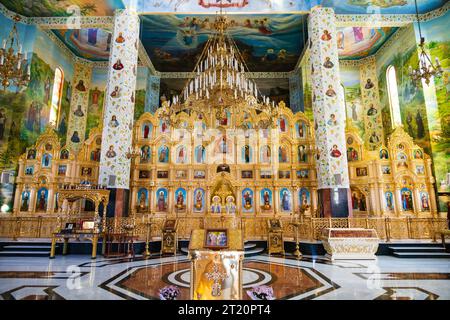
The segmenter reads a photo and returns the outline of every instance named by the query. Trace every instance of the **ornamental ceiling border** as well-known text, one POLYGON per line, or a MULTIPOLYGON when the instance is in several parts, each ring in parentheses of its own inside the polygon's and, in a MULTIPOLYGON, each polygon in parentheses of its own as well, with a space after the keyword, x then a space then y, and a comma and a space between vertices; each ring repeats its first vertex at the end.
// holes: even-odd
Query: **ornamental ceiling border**
MULTIPOLYGON (((248 78, 257 79, 274 79, 289 78, 290 75, 296 71, 294 70, 295 71, 285 72, 246 72, 246 74, 248 78)), ((172 78, 183 79, 192 78, 195 76, 195 72, 159 72, 159 76, 163 79, 164 78, 172 78)))

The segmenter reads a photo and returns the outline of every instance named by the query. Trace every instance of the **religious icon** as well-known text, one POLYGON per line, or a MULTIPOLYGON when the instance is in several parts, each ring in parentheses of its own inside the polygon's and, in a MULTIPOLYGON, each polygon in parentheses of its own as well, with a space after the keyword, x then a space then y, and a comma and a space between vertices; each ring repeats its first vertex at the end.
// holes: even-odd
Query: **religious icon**
POLYGON ((168 163, 169 151, 168 147, 166 146, 161 146, 161 148, 159 150, 159 154, 158 159, 160 163, 168 163))
POLYGON ((369 109, 368 110, 367 114, 368 116, 372 116, 377 114, 377 109, 373 106, 375 105, 371 104, 369 109))
POLYGON ((332 85, 329 85, 327 90, 326 93, 327 96, 332 97, 336 96, 336 92, 334 90, 332 85))
POLYGON ((30 149, 27 154, 27 159, 30 160, 34 160, 36 157, 36 150, 34 149, 30 149))
POLYGON ((332 149, 331 150, 331 156, 335 158, 337 158, 341 156, 341 152, 338 150, 338 146, 337 145, 333 145, 332 149))
POLYGON ((60 158, 61 160, 65 160, 69 158, 69 151, 67 149, 63 149, 60 153, 60 158))
POLYGON ((168 126, 166 122, 167 121, 161 120, 161 132, 164 133, 168 132, 169 127, 168 126))
POLYGON ((282 191, 281 189, 281 209, 284 211, 290 211, 291 209, 290 193, 287 189, 283 189, 282 191))
POLYGON ((212 203, 211 209, 212 213, 221 213, 221 200, 219 196, 214 196, 212 199, 213 205, 212 203))
POLYGON ((416 174, 421 175, 425 174, 424 173, 424 166, 422 165, 417 165, 416 168, 416 174))
POLYGON ((370 135, 369 142, 372 143, 377 143, 381 140, 380 139, 376 132, 374 131, 373 130, 371 137, 370 135))
POLYGON ((185 163, 186 159, 186 153, 185 148, 186 147, 182 146, 178 149, 177 157, 177 161, 175 162, 180 163, 182 164, 185 163))
POLYGON ((387 150, 385 149, 381 149, 380 152, 380 159, 389 159, 389 155, 387 150))
POLYGON ((279 149, 279 162, 284 163, 288 162, 287 155, 287 151, 285 147, 280 146, 279 149))
POLYGON ((353 161, 357 161, 358 159, 358 152, 352 147, 351 147, 347 149, 347 159, 349 162, 353 161))
POLYGON ((330 117, 330 118, 327 122, 328 125, 332 126, 336 126, 337 124, 336 116, 335 114, 331 114, 330 117))
POLYGON ((22 201, 20 209, 20 211, 28 211, 29 207, 29 199, 30 195, 29 191, 24 191, 22 194, 22 201))
POLYGON ((421 200, 420 198, 421 203, 422 211, 429 211, 430 209, 428 197, 428 194, 424 192, 422 192, 421 195, 421 200))
POLYGON ((381 166, 382 172, 384 174, 391 174, 391 168, 388 164, 387 166, 381 166))
POLYGON ((334 65, 331 60, 330 57, 326 57, 325 60, 324 64, 323 65, 324 67, 329 69, 334 67, 334 65))
POLYGON ((106 157, 111 158, 117 157, 116 156, 116 152, 114 150, 114 146, 112 145, 110 145, 108 151, 106 153, 106 157))
POLYGON ((36 210, 40 212, 42 212, 46 211, 47 205, 47 189, 43 188, 38 191, 38 200, 36 206, 36 210))
POLYGON ((260 162, 266 163, 270 163, 271 157, 271 151, 269 146, 263 146, 261 151, 261 155, 262 161, 260 162))
POLYGON ((413 210, 413 206, 412 191, 407 188, 403 188, 401 191, 401 195, 402 207, 404 211, 406 211, 413 210))
POLYGON ((167 193, 165 189, 159 189, 158 191, 157 206, 157 210, 160 212, 162 212, 166 210, 167 209, 166 196, 167 193))
POLYGON ((266 189, 262 189, 264 190, 261 190, 261 198, 263 206, 261 207, 265 210, 268 210, 272 208, 271 203, 271 194, 270 190, 266 189))
POLYGON ((119 71, 123 69, 124 68, 123 64, 122 64, 120 59, 119 58, 116 62, 115 64, 114 62, 113 69, 119 71))
POLYGON ((71 140, 74 143, 79 143, 81 141, 79 135, 78 131, 74 131, 72 135, 71 140))
POLYGON ((403 152, 399 152, 401 153, 398 153, 397 158, 398 161, 397 166, 398 168, 403 167, 407 168, 408 167, 407 160, 407 156, 403 152))
POLYGON ((253 204, 253 192, 249 189, 245 189, 243 192, 243 205, 244 209, 248 211, 249 210, 252 208, 253 204))
POLYGON ((119 32, 119 34, 115 41, 120 44, 125 42, 125 38, 123 36, 122 32, 119 32))
POLYGON ((151 133, 151 124, 146 123, 146 124, 143 125, 143 137, 144 139, 148 139, 151 133))
POLYGON ((85 88, 84 82, 83 80, 79 80, 78 84, 77 84, 76 88, 78 91, 85 92, 86 90, 86 86, 85 88))
POLYGON ((112 98, 116 98, 119 97, 120 92, 119 94, 119 92, 120 90, 118 86, 115 86, 114 90, 113 91, 110 95, 112 98))
POLYGON ((149 163, 151 158, 151 147, 146 145, 141 147, 141 153, 140 162, 143 163, 149 163))
POLYGON ((365 89, 372 89, 374 86, 374 84, 370 78, 368 78, 366 83, 365 85, 365 89))
POLYGON ((194 198, 195 202, 194 207, 195 211, 202 211, 203 207, 203 203, 204 193, 202 189, 198 189, 193 193, 195 194, 194 198))
POLYGON ((176 194, 176 208, 180 210, 185 208, 184 200, 185 200, 184 192, 185 193, 184 189, 178 189, 175 194, 176 194))
POLYGON ((388 210, 394 210, 393 197, 393 196, 392 192, 386 192, 385 194, 386 202, 386 206, 388 210))
POLYGON ((98 147, 97 149, 91 152, 91 158, 90 156, 91 161, 98 161, 96 162, 100 161, 100 150, 98 147))
POLYGON ((423 159, 423 152, 421 150, 417 149, 416 151, 415 149, 414 155, 414 159, 423 159))
POLYGON ((226 209, 226 213, 229 214, 233 214, 237 211, 236 210, 235 200, 233 196, 227 196, 226 199, 226 206, 225 204, 226 209))
POLYGON ((196 163, 204 163, 205 157, 205 148, 202 146, 197 146, 195 152, 196 163))
POLYGON ((300 191, 300 203, 302 207, 308 207, 310 202, 309 199, 310 197, 309 192, 306 188, 302 188, 300 191))
POLYGON ((326 41, 332 40, 330 39, 332 38, 331 35, 328 30, 324 30, 322 36, 321 35, 321 40, 326 41))
POLYGON ((306 147, 305 145, 302 145, 298 146, 298 161, 301 162, 307 162, 307 158, 306 147))
POLYGON ((116 115, 112 115, 111 120, 109 122, 109 126, 113 128, 117 127, 119 126, 119 122, 117 120, 116 115))
POLYGON ((42 161, 42 165, 45 169, 46 168, 50 167, 51 159, 51 155, 47 153, 46 152, 43 156, 42 161))
POLYGON ((138 205, 140 210, 144 210, 147 206, 147 190, 145 189, 140 189, 138 193, 138 205))
POLYGON ((246 145, 244 147, 244 162, 246 163, 250 163, 250 146, 246 145))
POLYGON ((279 124, 280 132, 286 132, 286 121, 284 117, 281 117, 280 121, 279 119, 279 124))
POLYGON ((81 117, 85 116, 84 115, 84 113, 81 108, 83 107, 80 105, 78 105, 76 110, 72 113, 76 116, 81 117))
POLYGON ((297 137, 300 138, 304 138, 305 136, 305 124, 302 122, 298 122, 296 123, 297 131, 297 137))

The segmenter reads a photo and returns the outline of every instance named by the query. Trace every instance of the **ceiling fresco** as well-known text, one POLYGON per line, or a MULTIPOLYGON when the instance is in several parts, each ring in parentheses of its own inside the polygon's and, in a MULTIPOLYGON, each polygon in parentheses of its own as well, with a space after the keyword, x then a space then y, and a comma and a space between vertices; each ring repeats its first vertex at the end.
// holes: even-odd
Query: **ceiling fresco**
POLYGON ((337 28, 338 51, 340 59, 351 60, 360 59, 376 53, 381 46, 399 29, 391 27, 377 28, 350 27, 337 28))
MULTIPOLYGON (((392 14, 410 14, 415 12, 414 0, 301 0, 222 0, 138 0, 137 7, 139 12, 148 13, 154 12, 201 13, 209 13, 217 11, 221 3, 227 12, 255 13, 292 12, 304 12, 309 11, 312 7, 320 5, 326 7, 333 7, 336 13, 341 14, 369 14, 373 13, 392 14)), ((421 13, 429 12, 438 8, 445 4, 447 0, 418 0, 419 9, 421 13)))
POLYGON ((54 34, 65 43, 68 48, 77 56, 83 58, 93 61, 108 61, 109 57, 111 40, 111 33, 103 29, 92 28, 94 29, 76 29, 68 30, 64 29, 58 30, 53 30, 54 34))
MULTIPOLYGON (((262 71, 269 72, 284 72, 293 70, 303 49, 306 36, 306 15, 283 14, 281 15, 235 15, 229 16, 232 25, 228 31, 237 45, 250 71, 258 72, 262 71)), ((206 41, 213 30, 214 15, 148 15, 141 17, 141 40, 156 69, 161 72, 192 71, 204 47, 206 41)))
POLYGON ((74 15, 91 16, 112 16, 115 9, 120 9, 125 8, 124 3, 120 0, 42 0, 0 0, 0 2, 8 9, 25 16, 32 17, 68 16, 74 15))

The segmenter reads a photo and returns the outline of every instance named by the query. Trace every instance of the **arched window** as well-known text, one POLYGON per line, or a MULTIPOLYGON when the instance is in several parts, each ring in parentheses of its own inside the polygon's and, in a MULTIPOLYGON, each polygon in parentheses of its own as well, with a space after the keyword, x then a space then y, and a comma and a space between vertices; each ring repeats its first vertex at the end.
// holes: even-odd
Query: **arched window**
POLYGON ((54 79, 52 95, 50 113, 49 119, 49 123, 56 125, 59 115, 60 106, 64 80, 64 76, 63 71, 62 69, 58 67, 55 71, 55 75, 54 79))
POLYGON ((386 73, 387 87, 390 107, 391 119, 392 126, 395 127, 401 124, 401 118, 399 101, 397 81, 396 75, 396 71, 394 66, 390 65, 387 69, 386 73))

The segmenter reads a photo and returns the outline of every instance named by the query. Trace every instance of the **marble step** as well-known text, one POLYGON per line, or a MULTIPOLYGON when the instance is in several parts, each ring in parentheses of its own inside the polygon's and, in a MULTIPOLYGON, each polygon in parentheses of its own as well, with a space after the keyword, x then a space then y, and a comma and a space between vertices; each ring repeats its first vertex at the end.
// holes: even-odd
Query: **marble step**
POLYGON ((256 247, 256 244, 254 243, 245 243, 244 245, 244 249, 247 250, 252 249, 256 247))
POLYGON ((389 249, 395 252, 424 252, 422 253, 431 252, 440 252, 445 253, 445 248, 441 246, 437 246, 433 247, 429 246, 430 247, 410 246, 407 246, 403 247, 389 247, 389 249))
POLYGON ((450 259, 450 253, 438 252, 395 252, 394 251, 393 256, 400 258, 446 258, 450 259))
POLYGON ((49 251, 51 250, 51 246, 37 245, 36 246, 32 245, 8 245, 3 247, 3 251, 49 251))
POLYGON ((50 251, 0 251, 0 257, 47 257, 50 255, 50 251))

